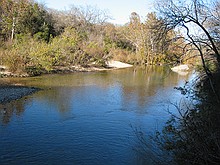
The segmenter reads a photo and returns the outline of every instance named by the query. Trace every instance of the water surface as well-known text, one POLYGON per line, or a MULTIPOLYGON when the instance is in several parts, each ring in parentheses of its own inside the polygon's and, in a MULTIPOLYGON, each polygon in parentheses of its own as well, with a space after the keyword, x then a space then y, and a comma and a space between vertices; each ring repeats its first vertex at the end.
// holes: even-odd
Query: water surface
POLYGON ((16 101, 0 106, 0 164, 24 164, 48 164, 107 165, 135 165, 154 164, 154 161, 158 159, 157 150, 148 136, 154 134, 156 130, 160 130, 169 117, 168 109, 174 113, 176 113, 174 108, 171 103, 177 103, 182 97, 180 93, 173 87, 183 85, 185 81, 190 79, 190 75, 184 76, 171 72, 169 68, 161 67, 156 66, 139 69, 133 68, 109 71, 89 73, 78 73, 59 75, 46 75, 32 78, 16 79, 2 79, 1 81, 11 82, 31 86, 43 88, 44 90, 16 101), (142 130, 148 147, 142 148, 138 137, 135 130, 142 130))

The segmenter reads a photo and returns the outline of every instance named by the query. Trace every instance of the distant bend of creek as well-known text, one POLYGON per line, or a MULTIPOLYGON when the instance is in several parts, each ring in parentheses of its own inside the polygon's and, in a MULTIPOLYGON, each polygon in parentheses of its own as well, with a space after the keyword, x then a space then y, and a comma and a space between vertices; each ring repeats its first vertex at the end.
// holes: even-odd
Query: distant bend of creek
POLYGON ((136 69, 132 68, 88 73, 57 74, 26 78, 5 78, 0 80, 1 81, 11 82, 28 86, 40 87, 44 89, 31 95, 4 105, 0 105, 0 165, 26 165, 34 164, 39 165, 50 164, 57 165, 61 164, 80 165, 145 165, 154 164, 157 159, 157 146, 152 146, 152 140, 148 137, 153 135, 157 130, 161 130, 170 116, 168 110, 173 113, 177 113, 175 107, 171 104, 178 103, 183 96, 174 87, 181 86, 192 78, 193 74, 190 73, 184 76, 179 75, 173 72, 167 67, 157 66, 136 69), (148 148, 143 148, 137 135, 136 131, 142 131, 148 148))

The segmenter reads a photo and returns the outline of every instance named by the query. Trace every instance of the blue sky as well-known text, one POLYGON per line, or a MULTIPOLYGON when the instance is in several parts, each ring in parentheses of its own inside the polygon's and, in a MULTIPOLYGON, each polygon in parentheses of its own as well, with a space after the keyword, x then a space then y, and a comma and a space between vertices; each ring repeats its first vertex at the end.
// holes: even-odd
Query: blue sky
POLYGON ((68 6, 72 4, 72 5, 79 6, 84 6, 88 5, 95 6, 100 9, 108 11, 113 18, 110 22, 118 24, 123 24, 129 21, 129 15, 133 12, 137 12, 144 19, 148 12, 152 11, 153 7, 153 0, 104 0, 38 0, 36 1, 44 3, 47 7, 62 10, 68 9, 68 6))

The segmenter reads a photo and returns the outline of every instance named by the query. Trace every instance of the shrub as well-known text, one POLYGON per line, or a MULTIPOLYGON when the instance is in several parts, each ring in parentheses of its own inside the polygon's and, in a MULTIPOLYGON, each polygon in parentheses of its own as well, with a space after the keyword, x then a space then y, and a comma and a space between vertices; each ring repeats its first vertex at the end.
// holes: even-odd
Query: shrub
POLYGON ((111 49, 110 53, 114 60, 117 60, 123 62, 134 64, 136 60, 136 57, 134 53, 133 52, 121 49, 111 49))

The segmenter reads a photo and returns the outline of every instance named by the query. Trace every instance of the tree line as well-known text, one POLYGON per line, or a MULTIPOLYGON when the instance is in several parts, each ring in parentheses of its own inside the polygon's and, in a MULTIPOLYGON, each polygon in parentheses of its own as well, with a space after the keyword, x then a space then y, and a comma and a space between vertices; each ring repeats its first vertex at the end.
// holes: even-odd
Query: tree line
POLYGON ((167 29, 165 21, 157 16, 156 13, 148 13, 145 20, 141 21, 139 15, 135 12, 131 13, 129 22, 124 25, 116 25, 109 23, 110 17, 107 12, 91 6, 77 7, 73 5, 66 11, 60 11, 47 8, 43 5, 31 0, 1 0, 0 5, 0 65, 6 65, 12 72, 27 72, 34 75, 44 72, 48 73, 61 66, 67 66, 78 65, 87 66, 92 63, 101 66, 105 66, 105 62, 110 59, 120 60, 120 61, 138 65, 143 64, 153 64, 176 63, 184 62, 183 53, 184 55, 184 46, 185 42, 180 32, 171 29, 167 29))

